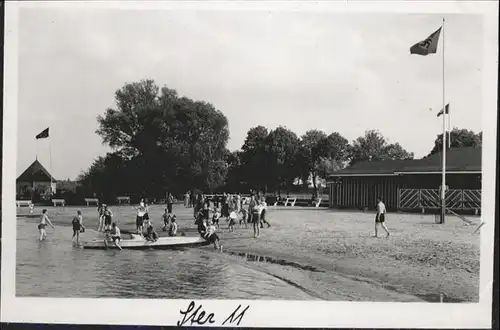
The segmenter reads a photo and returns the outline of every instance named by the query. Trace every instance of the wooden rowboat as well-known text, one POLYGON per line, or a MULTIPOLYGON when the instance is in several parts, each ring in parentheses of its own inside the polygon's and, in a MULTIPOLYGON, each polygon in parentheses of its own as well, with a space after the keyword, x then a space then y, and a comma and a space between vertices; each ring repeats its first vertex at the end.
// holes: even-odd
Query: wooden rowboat
MULTIPOLYGON (((184 236, 166 237, 161 237, 154 241, 149 241, 143 238, 142 236, 134 234, 124 235, 119 243, 122 249, 170 249, 199 246, 208 245, 208 241, 200 237, 188 237, 184 236)), ((112 241, 107 240, 107 248, 103 238, 85 242, 83 242, 83 249, 119 249, 112 241)))

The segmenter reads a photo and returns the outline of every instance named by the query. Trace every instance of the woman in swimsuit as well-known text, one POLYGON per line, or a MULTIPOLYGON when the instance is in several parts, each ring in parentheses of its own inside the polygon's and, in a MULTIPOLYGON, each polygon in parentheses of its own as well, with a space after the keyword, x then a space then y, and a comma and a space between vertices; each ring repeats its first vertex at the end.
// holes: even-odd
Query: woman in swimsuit
POLYGON ((42 216, 39 226, 38 224, 38 228, 40 232, 40 241, 45 240, 46 238, 46 229, 45 229, 48 223, 54 230, 55 228, 51 222, 47 215, 47 211, 48 210, 44 209, 42 211, 42 216))
POLYGON ((83 225, 83 219, 80 209, 79 211, 78 209, 77 214, 73 219, 72 223, 73 227, 73 234, 72 238, 73 240, 76 236, 76 244, 80 243, 79 242, 79 233, 84 231, 85 229, 85 227, 83 225))

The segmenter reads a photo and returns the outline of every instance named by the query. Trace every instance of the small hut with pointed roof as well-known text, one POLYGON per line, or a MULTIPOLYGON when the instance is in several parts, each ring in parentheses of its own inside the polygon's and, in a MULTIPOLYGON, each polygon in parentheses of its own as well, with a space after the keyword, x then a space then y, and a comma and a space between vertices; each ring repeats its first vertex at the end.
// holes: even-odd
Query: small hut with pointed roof
POLYGON ((37 159, 16 179, 16 193, 18 198, 27 199, 32 199, 36 196, 39 196, 43 199, 50 199, 50 196, 56 192, 56 181, 53 177, 37 159))

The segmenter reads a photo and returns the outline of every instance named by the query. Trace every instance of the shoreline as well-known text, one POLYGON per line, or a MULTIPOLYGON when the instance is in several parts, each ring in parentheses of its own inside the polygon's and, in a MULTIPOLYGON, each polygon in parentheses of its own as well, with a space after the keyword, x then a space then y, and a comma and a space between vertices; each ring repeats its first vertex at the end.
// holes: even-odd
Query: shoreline
MULTIPOLYGON (((226 221, 221 220, 219 234, 225 255, 230 258, 246 258, 248 263, 292 285, 301 287, 318 299, 331 300, 425 302, 475 302, 479 300, 479 234, 473 234, 475 226, 465 226, 461 219, 450 217, 445 226, 434 224, 434 215, 424 215, 388 213, 387 224, 392 234, 390 238, 373 238, 373 214, 368 212, 345 212, 322 210, 279 209, 269 208, 267 216, 273 227, 261 229, 261 236, 255 240, 250 224, 246 230, 237 223, 233 233, 228 233, 226 221), (316 287, 305 287, 301 277, 315 278, 316 287)), ((197 235, 191 209, 182 207, 173 209, 178 218, 179 232, 185 231, 188 236, 197 235)), ((114 211, 121 230, 135 229, 135 215, 130 207, 114 211)), ((55 224, 69 224, 73 216, 72 212, 66 211, 62 220, 60 212, 49 210, 55 224)), ((149 214, 160 237, 166 234, 160 230, 161 208, 154 207, 149 214)), ((96 212, 84 212, 84 224, 89 229, 97 229, 96 212)), ((202 249, 214 249, 210 246, 202 249)))

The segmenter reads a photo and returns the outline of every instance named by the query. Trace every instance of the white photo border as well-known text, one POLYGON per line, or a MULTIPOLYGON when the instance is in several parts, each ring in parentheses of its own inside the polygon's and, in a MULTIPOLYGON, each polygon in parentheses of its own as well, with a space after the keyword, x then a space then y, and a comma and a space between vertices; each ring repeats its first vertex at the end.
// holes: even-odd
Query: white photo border
POLYGON ((5 38, 3 144, 2 228, 1 307, 1 322, 82 324, 149 325, 174 325, 182 319, 179 310, 187 308, 191 300, 129 299, 32 298, 20 298, 16 297, 16 229, 15 187, 17 148, 18 30, 18 12, 20 8, 33 7, 56 7, 67 6, 87 8, 91 6, 111 9, 204 10, 326 11, 351 13, 374 12, 381 13, 474 14, 483 15, 484 29, 481 37, 496 41, 494 47, 484 42, 483 61, 483 100, 482 119, 483 129, 482 220, 486 223, 481 232, 480 279, 480 298, 478 303, 396 303, 374 302, 332 302, 233 300, 199 300, 206 311, 215 313, 216 323, 206 325, 219 326, 239 304, 250 306, 239 326, 266 327, 291 327, 440 328, 491 328, 492 310, 493 262, 495 214, 497 90, 498 1, 431 1, 417 2, 405 1, 291 2, 279 1, 224 1, 178 2, 162 1, 56 2, 12 2, 5 2, 5 38))

